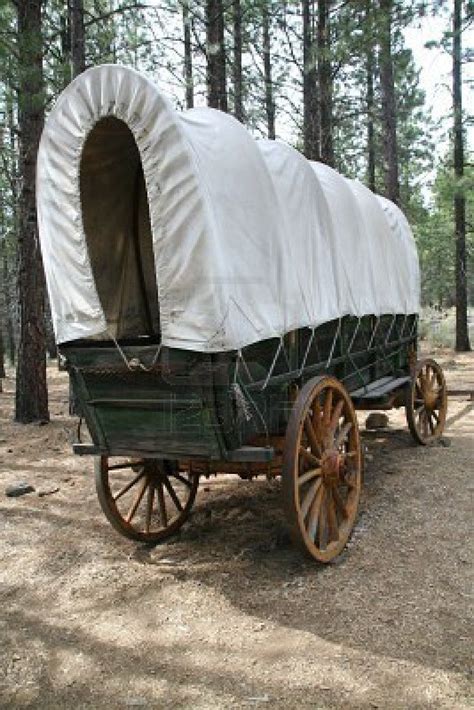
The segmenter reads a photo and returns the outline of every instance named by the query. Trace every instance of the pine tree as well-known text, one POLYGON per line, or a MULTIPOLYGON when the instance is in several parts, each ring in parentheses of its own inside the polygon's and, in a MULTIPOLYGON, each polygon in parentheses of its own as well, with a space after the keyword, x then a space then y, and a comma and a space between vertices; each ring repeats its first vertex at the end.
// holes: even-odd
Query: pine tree
POLYGON ((35 199, 35 170, 37 150, 43 125, 44 109, 42 39, 41 27, 42 17, 42 0, 19 0, 16 4, 18 19, 19 86, 18 99, 19 103, 20 157, 19 163, 21 179, 18 213, 20 335, 18 353, 16 389, 15 419, 21 423, 49 420, 46 369, 44 320, 44 277, 39 246, 35 199))
POLYGON ((456 252, 456 350, 461 351, 470 351, 470 347, 467 317, 467 269, 466 246, 466 204, 463 181, 464 171, 464 138, 463 133, 461 53, 462 37, 462 5, 461 0, 454 0, 453 25, 453 98, 454 132, 454 149, 453 153, 454 165, 454 171, 456 182, 454 198, 454 220, 456 252))
POLYGON ((380 0, 378 21, 380 30, 380 75, 382 99, 383 133, 385 191, 387 197, 397 204, 400 203, 399 168, 398 163, 397 120, 392 50, 392 24, 393 0, 380 0))
POLYGON ((320 144, 320 122, 318 90, 316 43, 314 32, 315 23, 312 9, 314 4, 309 0, 302 0, 303 81, 303 132, 304 154, 310 160, 319 160, 321 155, 320 144))
POLYGON ((207 0, 206 5, 206 18, 207 40, 206 46, 207 54, 207 74, 208 106, 227 112, 226 56, 224 33, 224 9, 222 0, 207 0))

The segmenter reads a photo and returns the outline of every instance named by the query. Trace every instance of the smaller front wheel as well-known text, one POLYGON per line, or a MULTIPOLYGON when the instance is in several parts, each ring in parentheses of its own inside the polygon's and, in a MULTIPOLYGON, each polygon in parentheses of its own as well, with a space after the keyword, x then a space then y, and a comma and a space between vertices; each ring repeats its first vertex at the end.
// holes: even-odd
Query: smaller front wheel
POLYGON ((199 475, 180 470, 178 462, 152 459, 134 460, 112 460, 106 456, 96 459, 96 488, 101 507, 108 520, 117 531, 129 539, 152 543, 156 543, 168 538, 180 528, 188 517, 196 496, 199 480, 199 475))
POLYGON ((411 382, 406 391, 405 411, 409 429, 415 441, 422 445, 427 445, 438 439, 443 434, 447 412, 447 388, 442 368, 434 359, 425 359, 417 363, 411 382))
POLYGON ((329 562, 343 550, 349 538, 356 520, 361 489, 362 475, 361 448, 356 413, 350 397, 342 383, 330 376, 320 376, 306 383, 296 399, 289 420, 285 442, 282 482, 285 508, 293 539, 312 557, 321 562, 329 562))

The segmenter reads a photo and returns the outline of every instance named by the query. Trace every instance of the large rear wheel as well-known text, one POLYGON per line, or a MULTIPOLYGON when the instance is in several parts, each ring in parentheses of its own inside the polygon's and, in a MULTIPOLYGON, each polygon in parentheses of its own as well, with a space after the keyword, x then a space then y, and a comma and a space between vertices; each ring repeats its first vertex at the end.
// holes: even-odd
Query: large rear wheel
POLYGON ((307 382, 297 397, 289 420, 285 442, 283 472, 283 491, 286 513, 293 539, 312 557, 321 562, 329 562, 343 550, 349 538, 356 520, 361 489, 362 477, 361 447, 356 413, 350 397, 345 388, 335 377, 319 376, 307 382))

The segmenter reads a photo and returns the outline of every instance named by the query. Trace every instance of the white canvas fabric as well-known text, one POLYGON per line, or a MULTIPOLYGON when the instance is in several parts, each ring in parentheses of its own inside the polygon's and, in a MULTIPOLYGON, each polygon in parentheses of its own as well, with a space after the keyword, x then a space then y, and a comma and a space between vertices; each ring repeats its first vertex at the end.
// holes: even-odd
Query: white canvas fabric
POLYGON ((408 224, 397 207, 323 165, 312 163, 284 143, 254 140, 241 124, 226 114, 210 109, 195 109, 182 113, 175 111, 151 81, 129 68, 105 64, 81 74, 60 96, 46 123, 40 145, 37 168, 37 202, 40 239, 57 343, 82 338, 158 334, 166 346, 212 352, 231 350, 305 326, 311 327, 348 314, 416 313, 419 306, 418 256, 408 224))

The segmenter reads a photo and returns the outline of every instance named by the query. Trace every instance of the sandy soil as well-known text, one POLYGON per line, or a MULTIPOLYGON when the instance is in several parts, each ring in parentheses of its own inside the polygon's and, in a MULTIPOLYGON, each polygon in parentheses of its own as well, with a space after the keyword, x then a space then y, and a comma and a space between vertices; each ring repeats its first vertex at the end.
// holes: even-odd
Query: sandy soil
MULTIPOLYGON (((114 532, 98 507, 92 475, 92 460, 75 458, 70 452, 76 423, 67 416, 65 375, 50 368, 52 424, 43 427, 12 424, 13 379, 6 380, 6 392, 0 396, 0 706, 47 708, 242 708, 258 706, 276 708, 469 708, 473 697, 470 671, 472 566, 472 474, 474 470, 474 402, 459 396, 451 399, 445 442, 430 448, 415 447, 406 431, 402 413, 391 413, 389 431, 363 434, 368 451, 365 485, 359 521, 347 551, 333 564, 322 568, 302 558, 289 542, 281 509, 279 482, 247 482, 231 477, 202 482, 192 518, 175 540, 152 549, 127 541, 114 532), (21 480, 31 483, 37 492, 15 499, 5 497, 5 485, 21 480), (56 487, 59 492, 39 498, 38 491, 56 487)), ((446 366, 450 387, 474 389, 474 356, 437 353, 446 366)))

